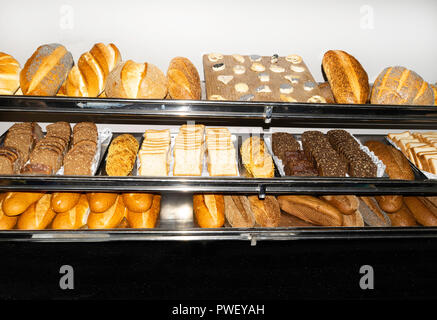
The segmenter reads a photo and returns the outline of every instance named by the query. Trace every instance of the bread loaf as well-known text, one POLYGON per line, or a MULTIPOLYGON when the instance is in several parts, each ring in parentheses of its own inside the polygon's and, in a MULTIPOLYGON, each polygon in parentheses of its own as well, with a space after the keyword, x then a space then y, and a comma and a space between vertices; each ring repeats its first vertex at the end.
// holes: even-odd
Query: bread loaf
POLYGON ((1 193, 0 196, 0 230, 7 230, 11 229, 15 226, 17 221, 17 217, 16 216, 10 217, 4 214, 2 207, 2 204, 4 199, 6 195, 5 193, 1 193))
MULTIPOLYGON (((115 228, 120 225, 123 219, 127 214, 127 210, 123 202, 121 195, 116 195, 116 198, 112 205, 106 210, 102 212, 94 212, 91 208, 91 211, 88 217, 87 226, 91 229, 104 229, 115 228)), ((91 201, 90 204, 90 209, 91 207, 91 201)))
POLYGON ((202 228, 219 228, 223 226, 225 221, 224 208, 224 200, 223 195, 215 194, 197 194, 193 196, 193 205, 194 215, 198 224, 202 228))
POLYGON ((153 194, 145 193, 124 193, 123 195, 122 193, 123 201, 128 210, 132 212, 137 212, 142 213, 148 211, 152 205, 153 199, 154 199, 154 195, 153 194))
POLYGON ((101 213, 107 211, 115 202, 117 198, 118 194, 114 193, 87 193, 87 196, 90 207, 90 210, 95 213, 101 213))
POLYGON ((24 95, 54 96, 58 91, 68 74, 74 63, 72 55, 64 46, 55 43, 40 46, 28 60, 20 73, 20 86, 24 95))
POLYGON ((432 88, 415 72, 399 66, 385 68, 378 76, 374 83, 371 94, 371 104, 404 105, 434 105, 434 94, 432 88))
MULTIPOLYGON (((85 194, 78 194, 79 198, 73 207, 66 211, 60 212, 62 213, 57 213, 51 224, 51 228, 56 229, 78 229, 86 225, 89 212, 89 204, 87 198, 85 194)), ((52 199, 52 208, 53 206, 53 197, 52 199)))
POLYGON ((278 227, 280 220, 281 212, 279 204, 277 200, 274 196, 267 196, 262 200, 256 195, 252 196, 248 196, 249 201, 255 220, 257 226, 264 227, 278 227))
POLYGON ((2 205, 2 209, 4 213, 8 216, 16 216, 21 214, 33 204, 39 200, 45 193, 29 192, 7 192, 3 201, 2 205))
POLYGON ((97 43, 92 47, 90 51, 83 54, 80 57, 77 64, 71 69, 65 82, 65 93, 67 96, 90 97, 96 97, 103 92, 107 76, 121 60, 121 56, 117 47, 113 44, 106 45, 102 43, 97 43))
POLYGON ((128 134, 123 134, 118 136, 112 141, 108 150, 108 154, 106 162, 106 172, 108 176, 126 176, 130 174, 133 168, 138 150, 139 144, 137 140, 132 135, 128 134))
POLYGON ((41 229, 45 229, 52 221, 56 214, 51 207, 51 200, 52 194, 48 193, 42 196, 39 200, 31 205, 18 217, 17 226, 18 229, 35 230, 41 229))
POLYGON ((20 85, 19 79, 19 75, 21 70, 20 65, 16 59, 6 53, 0 52, 0 95, 13 95, 18 89, 20 85))
POLYGON ((357 209, 354 213, 347 215, 343 215, 343 225, 341 226, 348 227, 364 227, 364 221, 361 212, 358 210, 357 209))
POLYGON ((197 70, 193 64, 187 58, 181 57, 176 57, 171 60, 167 71, 168 85, 168 91, 171 99, 201 100, 201 93, 200 78, 197 70))
POLYGON ((405 204, 413 215, 417 222, 425 226, 437 226, 437 210, 430 206, 427 206, 425 202, 419 197, 404 197, 404 202, 405 204))
POLYGON ((436 105, 437 107, 437 83, 433 85, 431 85, 431 86, 433 90, 434 96, 434 105, 436 105))
POLYGON ((167 79, 162 71, 152 64, 148 63, 137 63, 131 60, 120 62, 108 75, 105 86, 105 92, 107 97, 112 98, 150 99, 163 99, 167 95, 168 87, 167 79))
POLYGON ((394 195, 395 196, 387 195, 382 195, 380 196, 375 196, 376 201, 377 201, 380 208, 384 211, 388 213, 393 213, 398 211, 402 208, 403 202, 402 196, 394 195))
POLYGON ((333 195, 329 195, 327 196, 322 196, 321 198, 329 203, 338 209, 341 213, 345 215, 349 215, 354 214, 357 210, 359 205, 359 201, 357 197, 353 195, 339 195, 331 196, 333 195))
POLYGON ((389 217, 380 209, 376 201, 373 197, 360 197, 360 201, 359 210, 363 217, 364 222, 368 225, 374 227, 389 227, 391 224, 389 217))
MULTIPOLYGON (((152 195, 152 201, 151 205, 144 211, 131 211, 127 205, 125 206, 128 208, 127 213, 127 219, 129 227, 134 228, 155 228, 159 217, 161 196, 159 195, 152 195)), ((138 207, 134 207, 138 210, 138 207)))
POLYGON ((255 223, 255 217, 252 211, 249 200, 246 196, 230 195, 225 195, 224 197, 225 215, 226 219, 231 226, 237 228, 249 228, 254 227, 255 223))
POLYGON ((388 216, 391 222, 391 226, 395 227, 416 226, 417 224, 416 220, 411 212, 408 208, 403 202, 402 205, 400 209, 395 212, 388 214, 388 216))
POLYGON ((289 214, 296 216, 301 219, 316 225, 329 226, 343 226, 343 214, 336 208, 327 202, 312 196, 291 196, 278 196, 278 200, 281 210, 289 214))
POLYGON ((74 207, 78 202, 82 194, 78 193, 60 192, 55 192, 52 196, 52 202, 51 204, 52 208, 55 212, 60 213, 68 211, 74 207))
POLYGON ((250 177, 259 178, 269 178, 274 177, 274 165, 273 160, 266 147, 264 140, 257 136, 253 136, 246 139, 242 144, 240 150, 242 161, 247 173, 250 177))
POLYGON ((321 96, 326 99, 326 103, 333 104, 335 103, 335 99, 331 88, 329 84, 329 82, 323 82, 318 85, 320 92, 321 96))
POLYGON ((365 104, 369 95, 369 87, 368 76, 367 74, 359 62, 352 55, 340 50, 329 50, 324 55, 322 62, 323 70, 326 76, 334 96, 336 102, 343 104, 365 104))

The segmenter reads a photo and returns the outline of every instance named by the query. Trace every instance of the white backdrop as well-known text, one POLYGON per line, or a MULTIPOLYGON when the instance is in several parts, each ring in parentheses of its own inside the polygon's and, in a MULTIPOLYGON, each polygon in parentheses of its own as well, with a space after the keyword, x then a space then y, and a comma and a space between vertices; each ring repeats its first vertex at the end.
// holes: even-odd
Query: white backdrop
POLYGON ((73 54, 75 61, 96 42, 113 42, 119 47, 123 60, 132 59, 138 62, 151 62, 165 71, 171 58, 175 56, 185 56, 194 62, 203 79, 202 54, 212 52, 270 55, 276 53, 283 55, 298 53, 303 57, 317 81, 322 81, 321 59, 325 51, 332 49, 342 49, 354 55, 362 64, 368 73, 371 83, 386 66, 401 65, 416 71, 426 80, 433 83, 437 81, 437 46, 436 42, 437 20, 437 1, 433 0, 335 0, 242 0, 185 0, 181 1, 171 0, 133 1, 111 0, 55 0, 33 1, 2 1, 0 13, 0 50, 13 55, 23 65, 40 44, 58 42, 66 46, 73 54))

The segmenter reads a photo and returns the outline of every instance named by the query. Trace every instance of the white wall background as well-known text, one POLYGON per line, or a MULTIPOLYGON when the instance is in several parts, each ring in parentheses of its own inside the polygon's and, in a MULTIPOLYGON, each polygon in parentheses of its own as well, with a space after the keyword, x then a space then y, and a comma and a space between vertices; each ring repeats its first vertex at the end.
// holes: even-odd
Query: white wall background
POLYGON ((0 14, 0 50, 13 55, 23 65, 39 45, 54 42, 62 43, 72 52, 76 62, 81 53, 88 51, 95 42, 114 42, 119 48, 124 60, 146 61, 156 65, 165 71, 171 58, 175 56, 184 56, 193 61, 203 77, 201 58, 204 53, 213 52, 269 55, 276 53, 283 55, 297 53, 303 56, 317 81, 321 81, 321 59, 325 51, 332 49, 342 49, 354 55, 362 64, 368 73, 371 83, 386 66, 401 65, 416 71, 426 80, 433 83, 437 81, 437 1, 433 0, 335 0, 245 0, 241 1, 231 0, 153 0, 149 1, 131 0, 126 1, 116 0, 60 0, 31 1, 15 0, 2 2, 0 14))

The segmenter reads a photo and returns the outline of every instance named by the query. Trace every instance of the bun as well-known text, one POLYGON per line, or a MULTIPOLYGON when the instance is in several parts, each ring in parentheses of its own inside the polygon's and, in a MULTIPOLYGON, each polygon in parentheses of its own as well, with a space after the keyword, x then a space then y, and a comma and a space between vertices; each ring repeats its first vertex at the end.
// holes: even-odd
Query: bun
POLYGON ((223 226, 225 221, 224 208, 224 199, 223 195, 215 194, 197 194, 193 196, 193 205, 194 215, 198 224, 202 228, 219 228, 223 226))
POLYGON ((336 102, 343 104, 365 104, 369 95, 369 83, 367 74, 359 62, 352 55, 340 50, 330 50, 325 53, 322 62, 322 66, 334 96, 336 102))
POLYGON ((20 86, 24 95, 55 96, 68 74, 74 63, 72 55, 64 46, 55 43, 40 46, 28 60, 20 73, 20 86))
MULTIPOLYGON (((86 225, 89 212, 89 205, 86 194, 79 194, 79 198, 75 206, 71 208, 67 211, 61 213, 57 213, 52 223, 52 229, 78 229, 86 225)), ((53 198, 52 201, 53 204, 53 198)))
POLYGON ((78 203, 81 196, 81 195, 82 194, 78 193, 58 192, 54 192, 52 196, 51 204, 52 208, 55 212, 60 213, 68 211, 74 207, 78 203))
POLYGON ((393 213, 388 214, 388 216, 391 222, 391 226, 395 227, 412 226, 417 226, 417 224, 416 220, 411 212, 408 208, 403 202, 401 208, 397 211, 393 213))
POLYGON ((399 66, 385 68, 378 76, 374 83, 371 94, 371 104, 406 105, 434 105, 434 96, 433 91, 427 82, 426 82, 415 72, 399 66))
POLYGON ((403 197, 397 195, 393 196, 389 195, 383 195, 379 196, 375 196, 376 201, 377 201, 380 208, 384 211, 388 213, 393 213, 401 209, 403 204, 403 197))
POLYGON ((145 193, 126 193, 122 194, 124 204, 129 211, 142 213, 148 211, 152 205, 153 199, 154 199, 154 195, 153 194, 145 193))
POLYGON ((226 219, 231 226, 237 228, 250 228, 255 226, 255 217, 250 205, 249 199, 245 196, 240 196, 234 195, 230 196, 226 195, 224 197, 225 215, 226 219))
POLYGON ((404 197, 404 202, 413 215, 417 222, 418 222, 422 225, 427 226, 437 226, 437 210, 429 205, 426 204, 421 197, 404 197))
POLYGON ((322 196, 321 198, 329 203, 338 209, 341 213, 345 215, 349 215, 354 214, 357 210, 359 205, 359 201, 357 197, 353 195, 338 195, 334 196, 322 196))
POLYGON ((112 141, 108 150, 108 154, 106 162, 106 172, 108 176, 126 176, 130 174, 134 166, 139 146, 138 141, 132 135, 128 134, 123 134, 118 136, 112 141))
POLYGON ((168 85, 168 91, 171 99, 185 99, 190 100, 192 99, 197 100, 201 100, 201 91, 200 78, 197 70, 193 64, 187 58, 181 57, 177 57, 172 59, 169 66, 167 71, 168 85))
POLYGON ((90 207, 90 210, 95 213, 101 213, 107 211, 115 202, 118 196, 118 194, 114 193, 87 193, 87 196, 90 207))
POLYGON ((343 226, 343 215, 339 210, 330 204, 316 197, 310 196, 278 196, 278 201, 281 209, 287 213, 296 216, 301 219, 316 225, 329 226, 343 226))
POLYGON ((16 216, 21 214, 27 210, 31 205, 40 200, 44 193, 28 192, 7 192, 3 201, 2 205, 2 209, 4 213, 8 216, 16 216))
POLYGON ((6 53, 0 52, 0 95, 14 95, 18 89, 20 85, 19 75, 21 70, 20 65, 16 59, 6 53))
POLYGON ((127 213, 127 219, 128 223, 131 228, 155 228, 159 217, 160 209, 161 195, 150 195, 152 199, 151 205, 144 211, 140 212, 132 211, 128 208, 127 213))
POLYGON ((4 199, 6 195, 5 193, 1 193, 0 196, 0 230, 8 230, 13 228, 16 224, 18 218, 16 216, 10 217, 4 214, 3 210, 2 209, 2 204, 4 199))
MULTIPOLYGON (((120 195, 116 195, 116 199, 112 205, 107 210, 103 212, 99 212, 99 213, 91 211, 88 217, 87 226, 91 229, 104 229, 115 228, 120 225, 123 219, 127 213, 126 208, 124 205, 122 197, 120 195)), ((91 201, 90 203, 90 209, 91 207, 91 201)))
POLYGON ((105 92, 107 97, 112 98, 150 99, 163 99, 167 94, 167 79, 163 72, 153 65, 149 63, 137 63, 129 59, 128 61, 119 63, 108 75, 105 86, 105 92))
POLYGON ((31 205, 18 217, 17 226, 18 229, 34 230, 35 229, 45 229, 52 221, 56 214, 51 207, 51 199, 52 195, 48 193, 43 195, 39 200, 31 205))
POLYGON ((253 213, 255 218, 256 224, 262 227, 276 227, 279 225, 280 221, 281 212, 279 204, 277 200, 274 196, 267 196, 262 200, 256 196, 248 196, 249 202, 253 213))
POLYGON ((71 70, 65 82, 65 93, 67 96, 90 97, 96 97, 101 94, 104 90, 105 83, 108 75, 121 60, 121 56, 117 47, 112 43, 106 46, 102 43, 98 43, 93 46, 91 50, 81 55, 77 64, 71 70))

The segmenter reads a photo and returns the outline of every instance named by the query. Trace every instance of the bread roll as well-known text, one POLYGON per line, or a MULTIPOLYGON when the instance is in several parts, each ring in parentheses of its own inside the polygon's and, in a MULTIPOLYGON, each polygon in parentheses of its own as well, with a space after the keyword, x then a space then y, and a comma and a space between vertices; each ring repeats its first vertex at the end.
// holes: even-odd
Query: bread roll
POLYGON ((68 211, 74 207, 78 203, 81 196, 81 194, 79 193, 57 192, 54 192, 52 197, 52 201, 51 205, 53 210, 58 213, 60 213, 68 211))
POLYGON ((168 91, 171 99, 201 100, 201 91, 200 78, 197 70, 193 64, 187 58, 181 57, 177 57, 172 59, 169 66, 167 71, 168 85, 168 91))
POLYGON ((197 194, 193 196, 193 208, 195 217, 198 224, 201 228, 219 228, 223 226, 225 221, 224 208, 224 199, 223 195, 217 194, 197 194))
POLYGON ((71 69, 65 82, 61 88, 65 86, 65 89, 57 94, 62 94, 65 90, 65 95, 69 96, 88 97, 98 97, 104 90, 105 83, 108 75, 121 60, 121 56, 117 47, 113 44, 106 45, 102 43, 97 43, 92 47, 90 51, 83 54, 80 57, 77 64, 71 69))
POLYGON ((42 196, 39 200, 31 205, 18 217, 17 226, 18 229, 35 230, 41 229, 45 229, 52 221, 56 214, 51 207, 51 200, 52 194, 48 193, 42 196))
POLYGON ((393 196, 389 195, 382 195, 380 196, 375 196, 376 201, 377 201, 380 208, 384 211, 388 213, 393 213, 398 211, 402 208, 403 202, 403 197, 397 195, 393 196))
POLYGON ((395 227, 416 226, 417 226, 417 224, 416 220, 411 212, 408 208, 403 202, 401 208, 397 211, 393 213, 388 214, 388 216, 391 222, 391 226, 395 227))
POLYGON ((111 207, 113 206, 117 198, 118 194, 114 193, 87 193, 87 196, 90 207, 90 210, 95 213, 101 213, 106 211, 111 207))
POLYGON ((153 199, 154 199, 154 195, 153 194, 145 193, 124 193, 123 195, 122 193, 123 200, 125 205, 129 211, 142 213, 148 211, 152 205, 153 199))
POLYGON ((359 201, 357 197, 353 195, 337 195, 333 196, 330 195, 326 196, 322 196, 321 198, 329 203, 338 209, 342 214, 346 215, 350 215, 355 213, 358 208, 359 205, 359 201))
POLYGON ((352 55, 340 50, 329 50, 324 55, 322 62, 322 66, 334 96, 336 102, 343 104, 365 104, 369 95, 369 83, 367 74, 359 62, 352 55))
POLYGON ((54 96, 58 91, 68 74, 74 63, 72 55, 64 46, 55 43, 40 46, 28 60, 20 73, 20 86, 24 95, 54 96))
POLYGON ((167 79, 162 71, 152 64, 148 63, 137 63, 131 60, 120 62, 108 75, 105 86, 105 92, 107 97, 112 98, 150 99, 163 99, 167 94, 167 79))
POLYGON ((21 214, 28 209, 31 205, 39 200, 45 193, 29 192, 7 192, 3 201, 2 205, 2 209, 4 213, 8 216, 16 216, 21 214))
MULTIPOLYGON (((125 201, 127 209, 127 217, 128 225, 132 228, 155 228, 159 217, 160 209, 161 195, 150 195, 152 200, 151 205, 146 210, 142 211, 131 211, 125 201)), ((138 208, 143 207, 147 207, 142 205, 135 205, 134 208, 138 210, 138 208)), ((129 202, 133 202, 131 198, 127 198, 129 202)), ((125 199, 125 197, 122 198, 125 199)))
POLYGON ((20 84, 19 79, 19 75, 21 70, 20 65, 17 60, 16 60, 11 56, 5 53, 0 52, 0 95, 14 95, 18 89, 20 84))
MULTIPOLYGON (((74 207, 70 208, 69 210, 61 212, 62 213, 57 213, 52 223, 51 227, 54 229, 79 229, 85 225, 86 225, 89 212, 89 205, 87 197, 85 194, 79 194, 79 198, 74 207)), ((52 203, 53 205, 53 198, 52 203)))
POLYGON ((8 230, 13 228, 16 224, 18 218, 16 216, 10 217, 4 214, 3 210, 2 209, 2 204, 4 199, 6 195, 5 193, 1 193, 0 196, 0 230, 8 230))
POLYGON ((399 66, 385 68, 378 76, 374 83, 371 94, 371 104, 377 104, 402 105, 434 105, 434 94, 432 88, 415 72, 399 66))
MULTIPOLYGON (((116 195, 116 198, 113 204, 106 211, 102 212, 95 212, 91 211, 88 217, 87 226, 91 229, 104 229, 115 228, 120 225, 120 224, 127 213, 126 208, 123 202, 121 195, 116 195)), ((91 201, 90 203, 90 209, 91 207, 91 201)))
POLYGON ((274 196, 267 196, 262 200, 256 195, 252 196, 248 196, 249 202, 253 213, 255 218, 256 224, 261 227, 278 227, 280 220, 281 212, 279 204, 277 200, 274 196))
POLYGON ((419 197, 404 197, 404 202, 405 204, 413 215, 417 222, 425 226, 437 226, 437 210, 430 206, 427 206, 423 200, 419 197))
POLYGON ((296 216, 301 219, 316 225, 329 226, 342 226, 343 222, 343 214, 336 208, 327 202, 312 196, 295 196, 292 195, 288 196, 278 196, 278 200, 281 210, 289 214, 296 216))
POLYGON ((255 223, 255 217, 252 211, 249 200, 246 196, 231 195, 231 196, 226 195, 224 198, 225 212, 225 216, 228 222, 232 227, 239 228, 249 228, 254 227, 255 223))

